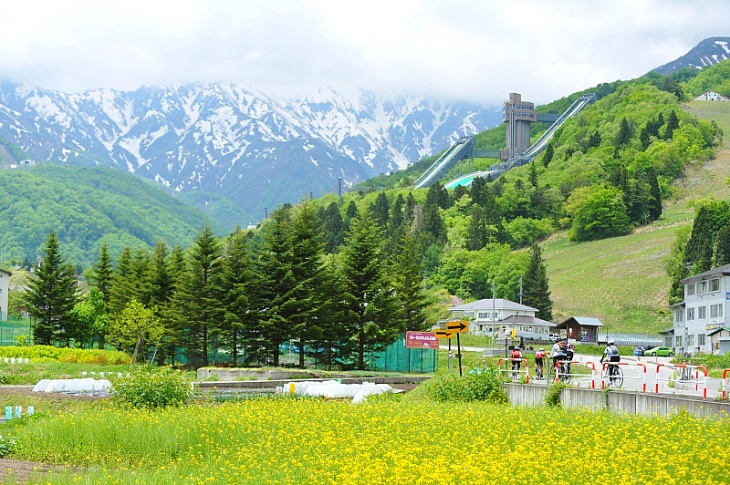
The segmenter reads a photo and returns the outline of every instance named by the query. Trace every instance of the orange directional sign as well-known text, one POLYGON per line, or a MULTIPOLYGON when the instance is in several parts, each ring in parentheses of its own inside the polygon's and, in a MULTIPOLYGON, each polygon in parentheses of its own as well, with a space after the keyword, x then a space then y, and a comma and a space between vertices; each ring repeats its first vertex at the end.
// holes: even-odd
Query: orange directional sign
POLYGON ((463 320, 461 321, 453 321, 447 322, 445 326, 447 331, 453 333, 468 333, 468 320, 463 320))
POLYGON ((452 338, 453 334, 452 332, 449 332, 445 330, 436 330, 435 332, 434 330, 434 335, 438 338, 452 338))

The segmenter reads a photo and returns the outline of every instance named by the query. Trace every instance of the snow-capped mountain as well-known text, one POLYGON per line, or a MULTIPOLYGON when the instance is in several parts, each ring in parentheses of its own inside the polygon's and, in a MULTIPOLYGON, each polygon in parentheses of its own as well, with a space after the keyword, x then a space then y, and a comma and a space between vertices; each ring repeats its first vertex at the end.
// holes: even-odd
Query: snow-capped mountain
POLYGON ((339 178, 346 187, 375 175, 404 168, 407 164, 441 151, 461 136, 474 134, 501 123, 501 106, 479 106, 467 103, 449 103, 419 98, 384 99, 363 91, 353 100, 332 90, 322 90, 315 95, 300 99, 281 99, 238 85, 220 83, 188 84, 164 88, 144 87, 131 92, 102 89, 70 94, 8 81, 0 82, 0 136, 25 150, 37 160, 80 165, 99 164, 115 165, 163 185, 178 193, 194 193, 199 205, 218 204, 225 196, 241 209, 239 223, 260 219, 266 208, 337 190, 339 178))
POLYGON ((723 60, 730 58, 730 37, 712 37, 703 40, 696 46, 683 56, 671 62, 656 68, 652 71, 662 74, 667 75, 684 68, 694 68, 701 69, 705 67, 713 65, 723 60))

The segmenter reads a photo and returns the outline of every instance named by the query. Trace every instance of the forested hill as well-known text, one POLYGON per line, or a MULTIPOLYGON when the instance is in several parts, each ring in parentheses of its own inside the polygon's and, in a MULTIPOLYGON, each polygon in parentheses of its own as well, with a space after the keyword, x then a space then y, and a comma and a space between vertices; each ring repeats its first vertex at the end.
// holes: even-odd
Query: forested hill
POLYGON ((152 184, 120 171, 107 168, 82 168, 49 164, 0 171, 0 258, 5 263, 22 264, 25 260, 34 263, 51 228, 55 231, 67 260, 85 268, 97 259, 103 239, 108 242, 110 253, 116 256, 124 248, 152 247, 161 240, 170 245, 190 246, 207 221, 207 217, 196 209, 181 202, 152 184))
MULTIPOLYGON (((546 150, 529 165, 509 171, 495 181, 478 179, 470 186, 448 191, 438 184, 428 189, 413 190, 412 183, 427 164, 411 167, 411 172, 378 179, 373 185, 362 184, 359 193, 348 194, 342 199, 322 198, 325 234, 331 248, 338 228, 337 208, 344 221, 352 211, 349 204, 370 207, 388 234, 398 235, 404 230, 397 225, 416 227, 428 288, 441 288, 465 300, 492 297, 492 284, 496 285, 496 297, 520 301, 520 277, 526 273, 524 253, 519 250, 564 233, 570 248, 579 243, 627 235, 663 219, 668 200, 676 200, 676 181, 682 178, 689 164, 712 159, 721 145, 723 132, 712 119, 698 119, 684 109, 685 103, 711 88, 727 96, 730 60, 699 71, 681 70, 668 76, 652 73, 637 79, 602 84, 537 108, 539 112, 561 112, 582 92, 595 92, 599 98, 556 132, 546 150)), ((613 325, 634 331, 654 331, 667 326, 666 299, 637 302, 632 312, 621 310, 622 295, 612 295, 613 325)), ((477 135, 477 149, 498 149, 505 146, 505 128, 500 126, 477 135)), ((473 165, 455 169, 442 183, 467 171, 484 170, 497 160, 475 159, 473 165)), ((558 319, 577 310, 591 311, 590 303, 580 309, 558 306, 554 310, 558 319)), ((533 123, 533 141, 547 128, 546 124, 533 123)), ((662 254, 653 254, 655 267, 662 254)), ((667 278, 664 294, 668 293, 670 284, 667 278)))

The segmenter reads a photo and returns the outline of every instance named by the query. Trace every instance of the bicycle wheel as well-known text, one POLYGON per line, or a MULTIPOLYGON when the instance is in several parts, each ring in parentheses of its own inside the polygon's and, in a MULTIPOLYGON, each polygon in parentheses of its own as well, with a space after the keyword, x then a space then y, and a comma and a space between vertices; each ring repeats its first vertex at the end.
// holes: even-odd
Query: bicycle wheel
POLYGON ((615 365, 614 368, 613 373, 611 378, 613 385, 620 388, 622 386, 623 382, 623 372, 619 365, 615 365))

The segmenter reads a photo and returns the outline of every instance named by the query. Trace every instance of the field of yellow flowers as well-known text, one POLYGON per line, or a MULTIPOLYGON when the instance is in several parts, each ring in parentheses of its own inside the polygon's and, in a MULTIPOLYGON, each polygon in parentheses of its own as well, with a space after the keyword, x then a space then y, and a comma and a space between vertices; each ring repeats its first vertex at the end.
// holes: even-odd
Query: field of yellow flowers
POLYGON ((110 407, 89 412, 31 417, 19 426, 3 430, 13 432, 18 445, 14 458, 78 466, 76 473, 52 473, 29 483, 66 484, 325 484, 350 485, 373 484, 625 484, 648 483, 675 484, 728 484, 727 455, 730 419, 706 420, 683 414, 667 418, 652 416, 628 416, 605 412, 577 411, 546 407, 524 408, 482 403, 440 403, 379 399, 356 405, 346 401, 277 397, 225 403, 209 403, 154 411, 131 411, 110 407))

